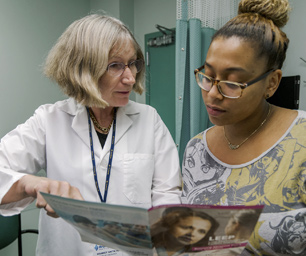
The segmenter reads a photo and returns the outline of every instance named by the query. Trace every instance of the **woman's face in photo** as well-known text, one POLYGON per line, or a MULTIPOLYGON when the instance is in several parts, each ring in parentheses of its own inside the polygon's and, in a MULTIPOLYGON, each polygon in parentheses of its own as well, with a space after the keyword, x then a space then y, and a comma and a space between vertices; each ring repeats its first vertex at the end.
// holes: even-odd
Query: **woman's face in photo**
POLYGON ((233 219, 235 218, 231 218, 228 222, 225 228, 225 234, 228 235, 235 235, 236 233, 237 226, 240 225, 233 219))
POLYGON ((208 232, 211 228, 212 224, 209 220, 202 219, 201 217, 193 216, 192 216, 180 219, 178 223, 170 230, 171 234, 176 238, 178 242, 184 245, 188 245, 197 243, 198 242, 205 237, 208 232))

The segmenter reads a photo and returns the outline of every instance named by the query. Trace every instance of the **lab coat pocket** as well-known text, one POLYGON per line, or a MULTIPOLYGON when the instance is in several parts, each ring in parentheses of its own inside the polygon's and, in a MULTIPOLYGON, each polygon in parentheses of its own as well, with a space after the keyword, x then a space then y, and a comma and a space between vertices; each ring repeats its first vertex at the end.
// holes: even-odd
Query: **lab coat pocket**
POLYGON ((124 179, 123 190, 126 197, 134 204, 146 204, 151 203, 151 194, 152 182, 154 170, 154 155, 148 154, 125 154, 123 162, 124 166, 124 179))

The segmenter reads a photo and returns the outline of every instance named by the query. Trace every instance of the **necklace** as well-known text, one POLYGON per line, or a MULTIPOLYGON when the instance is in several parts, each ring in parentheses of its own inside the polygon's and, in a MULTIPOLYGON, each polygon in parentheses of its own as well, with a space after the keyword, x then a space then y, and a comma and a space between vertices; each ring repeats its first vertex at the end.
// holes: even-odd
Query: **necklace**
POLYGON ((91 108, 90 110, 89 108, 89 114, 95 126, 101 131, 102 131, 102 134, 108 134, 112 125, 114 119, 114 115, 113 117, 113 120, 112 121, 108 127, 104 127, 100 126, 100 125, 94 115, 91 108))
POLYGON ((268 113, 266 117, 258 127, 245 139, 239 144, 236 145, 231 143, 227 137, 225 132, 225 128, 223 125, 224 134, 225 138, 227 141, 228 145, 231 150, 235 150, 237 149, 243 144, 252 136, 260 129, 267 120, 270 114, 271 109, 271 105, 269 103, 269 108, 268 113))

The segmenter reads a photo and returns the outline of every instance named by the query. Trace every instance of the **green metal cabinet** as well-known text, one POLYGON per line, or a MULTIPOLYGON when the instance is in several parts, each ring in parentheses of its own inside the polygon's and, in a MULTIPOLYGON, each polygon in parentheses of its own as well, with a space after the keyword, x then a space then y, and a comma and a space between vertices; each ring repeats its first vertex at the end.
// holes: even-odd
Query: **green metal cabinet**
POLYGON ((145 37, 146 46, 145 47, 146 69, 146 104, 153 106, 157 111, 168 128, 174 140, 175 138, 175 42, 166 45, 156 46, 152 46, 148 45, 153 40, 162 36, 163 36, 163 32, 156 32, 154 33, 146 34, 145 37))

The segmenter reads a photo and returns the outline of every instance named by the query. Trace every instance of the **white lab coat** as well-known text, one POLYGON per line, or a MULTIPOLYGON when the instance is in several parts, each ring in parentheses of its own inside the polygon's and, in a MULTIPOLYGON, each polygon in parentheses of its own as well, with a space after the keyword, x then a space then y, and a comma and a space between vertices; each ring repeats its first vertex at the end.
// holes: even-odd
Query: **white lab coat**
MULTIPOLYGON (((93 177, 87 113, 85 107, 77 103, 72 98, 52 104, 44 105, 38 108, 32 117, 2 138, 0 146, 0 202, 13 183, 22 177, 23 173, 35 174, 42 169, 46 169, 47 177, 52 179, 68 181, 72 185, 78 188, 85 200, 100 202, 93 177)), ((180 203, 180 194, 181 180, 179 162, 177 150, 171 135, 154 108, 130 101, 127 105, 118 109, 117 114, 117 124, 114 155, 108 192, 107 203, 141 207, 146 208, 158 205, 180 203)), ((44 210, 40 210, 39 233, 37 255, 42 256, 97 255, 93 244, 83 243, 75 229, 60 218, 56 219, 48 217, 44 210)), ((98 178, 101 191, 104 196, 105 176, 112 136, 108 136, 105 145, 102 150, 97 134, 93 131, 93 139, 98 178)), ((18 213, 34 200, 26 199, 19 202, 0 206, 0 214, 9 215, 18 213)))

